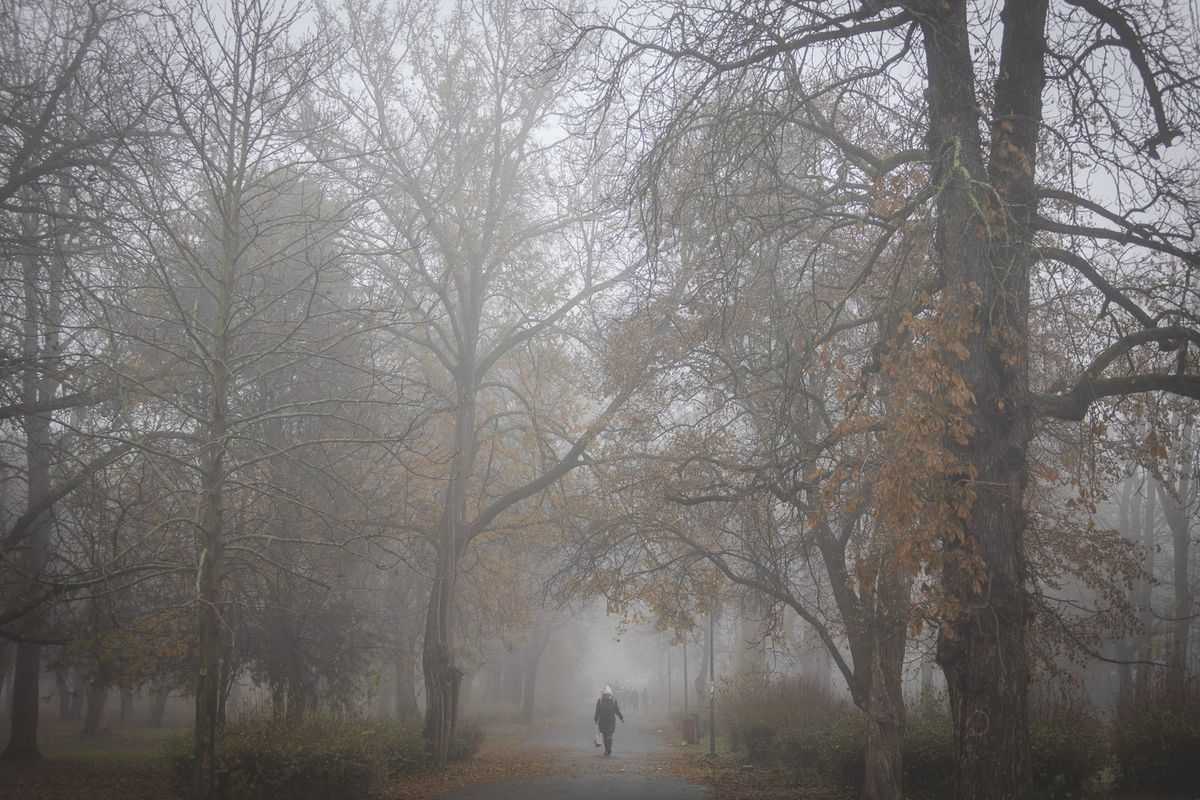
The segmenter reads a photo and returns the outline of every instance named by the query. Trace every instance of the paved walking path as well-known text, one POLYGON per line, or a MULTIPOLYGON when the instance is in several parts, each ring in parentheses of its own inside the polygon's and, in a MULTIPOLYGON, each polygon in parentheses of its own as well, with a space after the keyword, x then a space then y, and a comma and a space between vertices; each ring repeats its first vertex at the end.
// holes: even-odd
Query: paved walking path
POLYGON ((581 716, 580 720, 556 725, 540 732, 525 743, 524 748, 540 757, 562 762, 565 774, 467 787, 441 797, 445 800, 610 800, 614 797, 637 798, 641 800, 707 800, 711 795, 706 788, 677 778, 657 773, 643 756, 669 751, 669 746, 653 720, 640 715, 627 715, 627 724, 618 724, 614 739, 613 755, 605 757, 602 749, 591 745, 596 729, 589 716, 581 716))

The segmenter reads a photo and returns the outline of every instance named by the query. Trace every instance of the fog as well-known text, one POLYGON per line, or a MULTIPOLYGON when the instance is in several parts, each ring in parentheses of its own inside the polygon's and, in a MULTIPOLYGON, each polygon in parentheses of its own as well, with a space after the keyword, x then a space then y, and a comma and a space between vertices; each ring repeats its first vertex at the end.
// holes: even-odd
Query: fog
POLYGON ((1198 697, 1200 302, 1200 100, 1194 7, 1184 2, 690 3, 382 2, 0 0, 0 712, 9 760, 37 762, 47 730, 188 727, 187 792, 211 800, 222 780, 221 744, 260 723, 271 737, 312 724, 378 726, 421 750, 410 763, 441 771, 492 732, 589 721, 604 687, 674 738, 716 728, 727 751, 792 776, 833 770, 828 759, 782 769, 833 741, 862 747, 853 780, 871 800, 902 797, 904 752, 926 732, 949 752, 955 797, 992 798, 1006 782, 1025 800, 1038 780, 1143 781, 1127 733, 1198 697), (1038 737, 1054 726, 1099 731, 1087 768, 1040 767, 1038 737))

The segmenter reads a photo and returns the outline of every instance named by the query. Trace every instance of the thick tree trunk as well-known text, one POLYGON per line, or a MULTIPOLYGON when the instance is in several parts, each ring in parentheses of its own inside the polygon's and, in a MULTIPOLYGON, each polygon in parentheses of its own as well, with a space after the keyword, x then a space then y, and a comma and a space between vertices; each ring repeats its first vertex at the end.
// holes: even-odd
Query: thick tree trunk
POLYGON ((40 646, 18 643, 11 691, 12 697, 12 714, 10 740, 2 756, 7 760, 39 760, 41 756, 38 746, 39 686, 40 665, 40 646))
MULTIPOLYGON (((455 614, 458 597, 458 563, 465 541, 468 490, 478 446, 475 426, 477 397, 475 346, 478 340, 479 307, 482 302, 481 286, 468 291, 463 287, 460 292, 464 338, 455 375, 456 406, 452 455, 431 597, 428 606, 423 643, 422 662, 427 704, 423 734, 428 752, 438 766, 446 763, 458 712, 458 698, 464 672, 456 665, 454 653, 455 614)), ((475 282, 481 280, 481 270, 475 270, 475 282)))
MULTIPOLYGON (((59 349, 59 331, 61 316, 61 265, 52 258, 44 276, 39 260, 28 252, 21 255, 23 282, 24 317, 22 335, 22 355, 29 366, 22 374, 22 400, 33 407, 54 397, 58 390, 57 370, 38 368, 44 359, 57 357, 59 349)), ((16 760, 36 760, 41 758, 38 743, 41 660, 41 646, 31 642, 20 642, 17 646, 12 692, 13 699, 10 738, 2 758, 16 760)), ((50 491, 50 466, 52 455, 51 414, 27 415, 22 418, 27 464, 26 509, 38 509, 50 491)), ((34 532, 20 545, 17 555, 27 571, 29 588, 35 591, 47 557, 49 514, 43 513, 35 522, 34 532)), ((32 636, 40 635, 40 612, 35 611, 22 620, 21 630, 32 636)), ((21 223, 26 242, 34 242, 39 228, 27 214, 21 223)))
POLYGON ((427 621, 422 657, 427 703, 423 734, 428 752, 439 766, 447 762, 450 743, 457 717, 458 694, 463 674, 454 661, 452 647, 453 618, 451 608, 456 599, 455 591, 457 560, 455 556, 439 559, 427 621))
POLYGON ((1027 694, 1029 678, 1026 633, 1029 618, 1028 579, 1024 550, 1026 459, 1033 419, 1028 372, 1029 279, 1033 261, 1032 226, 1037 204, 1034 180, 1044 78, 1046 0, 1007 0, 1002 12, 1003 34, 995 92, 989 160, 985 169, 966 3, 915 2, 910 5, 923 31, 929 77, 930 152, 934 165, 932 179, 939 188, 935 247, 947 284, 940 307, 944 322, 958 332, 961 356, 948 352, 942 356, 959 374, 968 393, 962 438, 947 442, 961 468, 961 488, 973 492, 973 503, 960 531, 947 534, 942 582, 948 606, 938 644, 938 658, 946 677, 955 729, 957 797, 967 800, 1025 799, 1031 795, 1027 694))

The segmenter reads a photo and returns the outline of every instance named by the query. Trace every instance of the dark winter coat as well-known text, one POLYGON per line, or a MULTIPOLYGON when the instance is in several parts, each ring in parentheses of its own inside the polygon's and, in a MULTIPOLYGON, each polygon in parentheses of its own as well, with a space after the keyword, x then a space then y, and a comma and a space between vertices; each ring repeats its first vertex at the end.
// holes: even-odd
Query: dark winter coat
POLYGON ((597 702, 594 720, 598 725, 601 732, 605 734, 611 734, 615 731, 617 717, 624 721, 623 715, 615 698, 605 694, 597 702))

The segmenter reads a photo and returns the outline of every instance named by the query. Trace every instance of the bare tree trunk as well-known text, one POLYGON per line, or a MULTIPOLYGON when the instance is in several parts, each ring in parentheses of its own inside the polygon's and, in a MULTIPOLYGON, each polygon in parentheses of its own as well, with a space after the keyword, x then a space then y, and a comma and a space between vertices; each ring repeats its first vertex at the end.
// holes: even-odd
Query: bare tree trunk
POLYGON ((166 707, 169 695, 168 691, 164 689, 153 691, 150 712, 147 721, 147 726, 151 728, 158 728, 163 727, 166 707))
POLYGON ((304 720, 307 713, 308 701, 308 693, 305 687, 298 681, 293 681, 288 684, 286 708, 286 720, 289 725, 295 725, 300 723, 304 720))
MULTIPOLYGON (((220 652, 222 636, 221 602, 223 545, 225 437, 227 432, 227 403, 229 375, 225 366, 227 355, 225 345, 220 342, 212 366, 212 377, 201 511, 201 529, 204 536, 198 583, 200 590, 201 622, 198 636, 199 666, 195 696, 194 759, 192 782, 192 800, 209 800, 215 788, 215 747, 219 720, 220 676, 220 652)), ((225 329, 227 311, 222 308, 218 330, 225 329)), ((222 305, 227 305, 229 298, 225 296, 222 305)))
POLYGON ((12 654, 14 649, 7 640, 0 642, 0 715, 11 714, 11 694, 9 690, 10 678, 10 672, 12 665, 12 654))
POLYGON ((502 657, 502 669, 501 676, 502 696, 503 700, 519 706, 522 700, 524 664, 521 652, 517 651, 505 651, 502 657))
POLYGON ((1190 497, 1196 445, 1194 439, 1195 423, 1190 420, 1184 427, 1179 441, 1180 451, 1176 458, 1176 474, 1171 487, 1158 483, 1158 495, 1173 542, 1172 567, 1174 598, 1174 607, 1170 650, 1168 656, 1169 679, 1174 688, 1182 689, 1187 673, 1187 661, 1194 603, 1190 582, 1190 569, 1191 520, 1185 507, 1190 497))
POLYGON ((108 700, 109 688, 106 683, 97 678, 90 683, 86 692, 87 698, 82 734, 93 735, 102 732, 101 724, 104 720, 104 710, 108 700))
POLYGON ((86 692, 83 687, 87 684, 86 676, 78 669, 72 670, 73 678, 73 688, 70 694, 70 707, 68 721, 82 721, 86 696, 86 692))
POLYGON ((59 708, 58 719, 60 723, 66 722, 70 720, 71 705, 71 697, 70 686, 67 679, 68 671, 64 669, 55 670, 55 689, 59 708))
POLYGON ((134 706, 134 696, 132 690, 128 689, 121 689, 120 714, 119 719, 123 724, 133 718, 134 706))
POLYGON ((544 652, 548 642, 550 632, 549 625, 543 622, 538 628, 529 644, 523 660, 523 686, 521 722, 527 725, 532 724, 534 716, 534 705, 537 673, 540 659, 544 652))
POLYGON ((504 663, 502 653, 493 652, 485 668, 484 686, 483 690, 485 703, 498 703, 503 696, 503 685, 504 663))
MULTIPOLYGON (((463 675, 454 657, 455 609, 458 598, 458 563, 465 540, 468 483, 473 470, 477 447, 476 418, 476 353, 481 298, 477 288, 461 287, 460 299, 464 306, 460 319, 465 328, 455 376, 456 407, 450 477, 447 487, 437 559, 423 642, 422 664, 427 701, 425 723, 423 734, 428 751, 438 766, 446 763, 458 713, 458 697, 463 675)), ((476 269, 470 282, 477 283, 482 278, 476 269)))
POLYGON ((37 742, 38 738, 40 646, 18 643, 13 678, 10 691, 12 698, 12 714, 10 740, 2 757, 7 760, 40 760, 41 756, 37 742))
POLYGON ((1157 546, 1156 527, 1156 493, 1157 480, 1147 470, 1143 487, 1145 495, 1141 502, 1140 532, 1143 555, 1143 577, 1136 588, 1136 606, 1139 614, 1140 630, 1137 637, 1136 657, 1140 663, 1136 666, 1132 691, 1134 703, 1145 702, 1150 692, 1152 672, 1149 662, 1153 660, 1154 617, 1152 605, 1152 584, 1155 568, 1157 546))
POLYGON ((398 719, 405 722, 417 719, 420 713, 416 690, 416 661, 412 644, 408 644, 401 652, 396 661, 395 666, 396 693, 395 698, 395 714, 398 719))
POLYGON ((873 628, 872 656, 867 705, 867 740, 865 757, 864 800, 900 800, 903 796, 903 765, 902 750, 906 717, 902 680, 907 631, 902 611, 907 605, 911 581, 902 570, 892 570, 880 582, 877 597, 876 619, 873 628))
POLYGON ((922 656, 920 676, 921 681, 920 698, 921 708, 927 711, 934 708, 933 683, 933 677, 935 662, 927 653, 922 656))
MULTIPOLYGON (((1118 664, 1118 684, 1116 704, 1118 712, 1131 707, 1134 698, 1133 683, 1134 676, 1131 661, 1140 649, 1140 642, 1137 636, 1130 634, 1116 641, 1115 647, 1118 664)), ((1140 532, 1141 508, 1141 497, 1135 490, 1135 474, 1130 474, 1123 482, 1121 498, 1118 510, 1120 531, 1125 538, 1134 541, 1140 532)), ((1141 589, 1139 582, 1127 588, 1127 600, 1131 608, 1137 608, 1139 593, 1141 589)))
POLYGON ((286 712, 286 685, 284 681, 280 680, 276 680, 271 685, 271 710, 273 722, 281 722, 285 718, 286 712))
MULTIPOLYGON (((22 254, 24 317, 22 335, 22 355, 29 366, 22 374, 22 400, 32 406, 54 397, 58 390, 57 369, 39 369, 41 362, 58 356, 59 342, 61 280, 56 259, 51 259, 44 288, 42 283, 43 269, 32 252, 22 254)), ((37 760, 41 758, 38 741, 41 659, 41 646, 31 641, 18 642, 12 688, 12 716, 9 742, 1 758, 15 760, 37 760)), ((50 467, 52 456, 51 413, 27 414, 22 417, 27 465, 26 503, 29 510, 38 509, 51 490, 50 467)), ((43 512, 35 522, 35 529, 16 555, 25 568, 31 591, 40 591, 37 581, 43 570, 48 544, 49 515, 43 512)), ((34 611, 23 620, 22 630, 33 636, 39 635, 40 612, 34 611)), ((27 214, 21 223, 26 242, 33 242, 38 231, 35 223, 27 214)))

